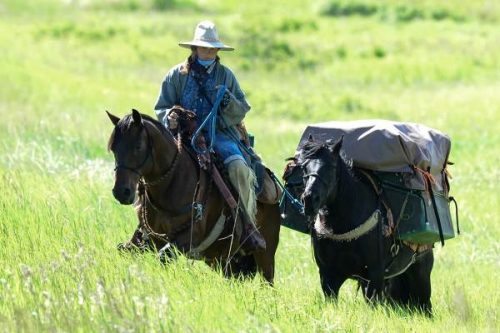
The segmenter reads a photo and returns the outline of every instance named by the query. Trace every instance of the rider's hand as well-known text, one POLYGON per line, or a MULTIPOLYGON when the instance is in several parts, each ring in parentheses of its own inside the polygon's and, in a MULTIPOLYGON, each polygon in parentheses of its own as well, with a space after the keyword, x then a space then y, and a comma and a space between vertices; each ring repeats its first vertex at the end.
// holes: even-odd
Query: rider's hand
POLYGON ((221 105, 224 109, 230 102, 231 98, 230 94, 226 91, 223 96, 221 103, 221 105))
MULTIPOLYGON (((231 99, 231 95, 229 91, 226 86, 225 91, 223 97, 221 101, 221 105, 223 109, 224 108, 229 104, 231 99)), ((216 88, 218 91, 222 85, 217 85, 216 88)))
POLYGON ((168 121, 168 126, 170 130, 174 130, 177 129, 178 125, 178 114, 175 112, 170 112, 167 117, 168 121))

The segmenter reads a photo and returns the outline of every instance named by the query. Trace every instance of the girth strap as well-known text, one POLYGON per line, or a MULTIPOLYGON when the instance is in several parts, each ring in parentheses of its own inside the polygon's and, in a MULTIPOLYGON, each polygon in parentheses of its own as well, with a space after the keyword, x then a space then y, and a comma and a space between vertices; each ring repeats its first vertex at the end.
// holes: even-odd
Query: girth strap
POLYGON ((190 250, 186 255, 191 258, 196 259, 200 258, 202 252, 206 250, 210 246, 214 243, 221 234, 224 229, 225 222, 227 217, 222 213, 214 226, 207 237, 196 247, 190 250))

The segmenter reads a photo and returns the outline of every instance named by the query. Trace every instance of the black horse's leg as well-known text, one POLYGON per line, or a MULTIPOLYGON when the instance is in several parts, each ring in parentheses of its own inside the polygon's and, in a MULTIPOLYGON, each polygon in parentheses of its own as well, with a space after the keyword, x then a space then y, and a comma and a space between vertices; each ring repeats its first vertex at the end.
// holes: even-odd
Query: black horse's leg
POLYGON ((378 269, 378 268, 369 272, 368 273, 368 277, 369 281, 368 282, 361 284, 365 286, 364 291, 364 296, 367 301, 372 303, 376 303, 380 301, 382 297, 383 289, 384 286, 383 269, 378 269))
POLYGON ((368 280, 364 292, 365 299, 369 302, 374 303, 381 301, 384 285, 384 266, 385 250, 386 246, 382 231, 382 224, 378 222, 376 232, 373 232, 366 238, 367 246, 363 249, 365 261, 367 265, 367 278, 368 280))
POLYGON ((321 269, 321 267, 319 272, 320 276, 321 286, 324 294, 327 299, 336 300, 338 297, 339 290, 340 288, 347 278, 330 269, 321 269))
POLYGON ((385 293, 386 295, 392 303, 406 306, 409 302, 409 288, 408 283, 409 283, 408 279, 404 273, 398 276, 388 279, 385 288, 385 293))
POLYGON ((387 286, 386 292, 391 301, 402 306, 408 307, 412 310, 422 311, 427 315, 432 316, 431 291, 431 281, 430 277, 433 264, 433 254, 430 250, 428 253, 422 254, 422 256, 417 262, 412 265, 402 274, 389 280, 387 286))
POLYGON ((405 273, 409 281, 408 286, 408 293, 409 297, 408 304, 411 308, 422 311, 432 317, 431 290, 431 273, 434 259, 432 250, 428 252, 421 255, 423 256, 408 269, 405 273))

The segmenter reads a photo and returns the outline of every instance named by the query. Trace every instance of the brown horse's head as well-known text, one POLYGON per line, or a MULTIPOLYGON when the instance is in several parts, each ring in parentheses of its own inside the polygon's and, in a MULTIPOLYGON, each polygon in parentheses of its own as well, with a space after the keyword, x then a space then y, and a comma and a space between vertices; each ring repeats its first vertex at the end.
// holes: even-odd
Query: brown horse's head
POLYGON ((108 149, 113 152, 115 160, 115 183, 112 191, 115 198, 122 204, 132 204, 135 198, 135 193, 139 179, 149 172, 153 166, 153 149, 150 135, 143 121, 143 116, 135 108, 131 113, 121 119, 107 112, 110 119, 115 126, 108 143, 108 149))

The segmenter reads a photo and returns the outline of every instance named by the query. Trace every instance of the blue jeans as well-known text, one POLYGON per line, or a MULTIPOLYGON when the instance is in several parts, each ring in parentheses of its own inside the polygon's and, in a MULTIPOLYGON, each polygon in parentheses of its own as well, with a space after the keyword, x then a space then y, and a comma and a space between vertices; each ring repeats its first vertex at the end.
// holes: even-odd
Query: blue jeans
POLYGON ((225 165, 234 160, 240 159, 246 162, 244 157, 239 147, 237 142, 236 142, 225 133, 217 132, 214 147, 216 153, 222 160, 225 165))

